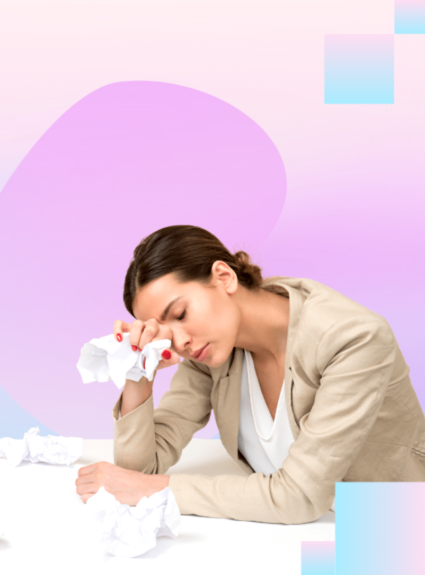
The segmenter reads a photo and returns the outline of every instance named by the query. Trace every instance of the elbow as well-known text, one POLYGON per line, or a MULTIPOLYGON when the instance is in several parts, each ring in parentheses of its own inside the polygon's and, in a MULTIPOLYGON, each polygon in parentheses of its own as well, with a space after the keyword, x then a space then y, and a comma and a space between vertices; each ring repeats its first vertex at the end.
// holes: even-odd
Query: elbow
POLYGON ((330 491, 328 493, 314 494, 309 494, 304 490, 287 474, 283 476, 280 474, 272 474, 269 486, 270 500, 275 511, 276 523, 289 524, 301 524, 314 522, 324 516, 329 510, 332 504, 334 493, 330 491))

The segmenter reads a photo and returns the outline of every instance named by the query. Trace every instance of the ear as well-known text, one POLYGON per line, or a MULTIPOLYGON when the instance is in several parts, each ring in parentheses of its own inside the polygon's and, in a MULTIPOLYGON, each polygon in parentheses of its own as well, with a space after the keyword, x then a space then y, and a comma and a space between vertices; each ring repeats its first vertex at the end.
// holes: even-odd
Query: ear
POLYGON ((226 292, 230 295, 236 292, 238 288, 238 279, 236 274, 234 270, 227 264, 220 260, 216 260, 211 268, 212 280, 212 285, 216 286, 220 283, 224 288, 226 292))

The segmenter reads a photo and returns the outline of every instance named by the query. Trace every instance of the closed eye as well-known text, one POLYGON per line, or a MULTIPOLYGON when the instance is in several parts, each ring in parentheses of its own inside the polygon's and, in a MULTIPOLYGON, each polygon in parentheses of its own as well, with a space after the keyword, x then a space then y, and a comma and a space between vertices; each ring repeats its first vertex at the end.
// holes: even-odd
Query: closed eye
POLYGON ((181 316, 176 319, 179 321, 180 321, 185 317, 186 311, 185 309, 184 311, 181 315, 181 316))

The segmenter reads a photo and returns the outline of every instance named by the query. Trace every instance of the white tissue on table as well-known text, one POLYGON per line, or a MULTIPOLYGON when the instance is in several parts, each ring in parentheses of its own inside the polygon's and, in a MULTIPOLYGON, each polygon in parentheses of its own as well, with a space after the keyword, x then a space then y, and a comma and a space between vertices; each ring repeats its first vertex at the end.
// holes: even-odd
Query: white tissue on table
POLYGON ((148 497, 143 497, 135 507, 119 503, 112 494, 108 493, 102 485, 95 495, 91 497, 86 501, 101 528, 100 540, 105 543, 108 551, 115 556, 126 557, 135 557, 141 555, 156 546, 156 537, 165 536, 176 538, 180 532, 181 517, 180 512, 173 494, 169 487, 148 497))
POLYGON ((77 366, 84 383, 89 383, 94 381, 105 382, 111 379, 120 390, 124 385, 127 378, 137 382, 143 377, 152 381, 163 351, 170 348, 172 342, 168 339, 153 341, 145 345, 141 352, 134 352, 131 347, 129 333, 124 333, 122 342, 118 342, 113 335, 93 339, 88 343, 84 344, 77 366), (143 365, 146 357, 145 368, 143 365))
POLYGON ((0 438, 0 456, 6 457, 9 463, 15 467, 25 460, 35 463, 40 462, 69 465, 81 457, 82 453, 82 438, 55 436, 49 435, 45 437, 37 435, 40 431, 39 427, 34 427, 24 434, 24 439, 0 438))

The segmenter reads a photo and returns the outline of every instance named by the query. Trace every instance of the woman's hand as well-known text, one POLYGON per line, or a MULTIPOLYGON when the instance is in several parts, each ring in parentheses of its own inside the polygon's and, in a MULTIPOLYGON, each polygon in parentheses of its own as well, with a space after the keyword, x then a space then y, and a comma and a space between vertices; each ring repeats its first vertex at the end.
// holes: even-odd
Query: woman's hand
POLYGON ((169 476, 165 475, 151 475, 132 470, 122 468, 107 462, 103 461, 80 468, 75 483, 77 487, 76 492, 81 496, 84 503, 103 486, 107 492, 112 494, 120 503, 135 506, 140 500, 144 496, 148 497, 154 493, 162 490, 169 485, 169 476))
MULTIPOLYGON (((145 345, 155 340, 170 339, 172 342, 172 335, 171 330, 168 326, 164 326, 158 323, 157 319, 153 318, 145 322, 136 319, 133 323, 127 323, 121 320, 116 320, 114 323, 113 333, 117 341, 122 341, 122 334, 130 332, 130 341, 133 351, 137 352, 142 351, 145 345)), ((180 362, 180 356, 175 352, 170 349, 163 352, 163 359, 160 360, 156 371, 180 362), (169 359, 166 355, 170 355, 169 359)))

